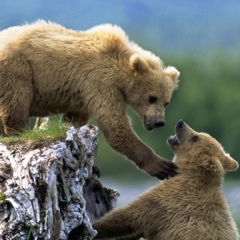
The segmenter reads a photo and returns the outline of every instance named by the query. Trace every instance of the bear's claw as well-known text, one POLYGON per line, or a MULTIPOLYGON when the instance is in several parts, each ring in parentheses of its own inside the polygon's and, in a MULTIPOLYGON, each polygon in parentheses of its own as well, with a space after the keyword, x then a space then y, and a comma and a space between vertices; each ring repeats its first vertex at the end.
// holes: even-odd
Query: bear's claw
POLYGON ((162 170, 153 175, 154 176, 161 180, 168 179, 173 176, 177 175, 177 171, 178 167, 172 162, 167 160, 163 160, 164 162, 162 169, 162 170))

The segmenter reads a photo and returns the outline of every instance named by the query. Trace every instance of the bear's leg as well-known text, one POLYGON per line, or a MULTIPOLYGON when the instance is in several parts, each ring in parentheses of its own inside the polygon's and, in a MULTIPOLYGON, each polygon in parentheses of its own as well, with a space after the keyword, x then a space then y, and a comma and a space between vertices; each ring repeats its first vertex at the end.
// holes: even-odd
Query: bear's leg
POLYGON ((32 82, 33 82, 31 66, 21 53, 14 52, 12 56, 10 50, 7 58, 7 56, 0 61, 0 120, 2 123, 3 128, 6 135, 18 134, 22 129, 28 127, 28 121, 30 105, 33 97, 33 89, 32 82))
POLYGON ((18 79, 18 81, 16 81, 16 88, 9 89, 0 100, 0 106, 2 107, 2 111, 0 113, 0 121, 2 125, 3 130, 6 135, 12 135, 19 134, 23 129, 28 127, 29 112, 30 106, 31 101, 33 96, 33 92, 30 84, 26 84, 26 82, 21 80, 22 79, 18 79))
POLYGON ((87 124, 90 118, 90 116, 86 113, 82 113, 78 114, 74 113, 65 113, 67 114, 63 114, 63 122, 68 122, 72 124, 73 124, 74 127, 81 127, 87 124))
POLYGON ((161 157, 156 155, 153 150, 152 150, 139 139, 133 131, 129 123, 128 119, 125 115, 121 115, 114 109, 110 110, 111 116, 102 114, 101 118, 94 119, 98 122, 98 125, 107 141, 111 147, 120 153, 126 156, 128 159, 133 161, 140 168, 149 174, 149 175, 154 176, 162 180, 163 179, 168 178, 175 175, 177 167, 173 162, 166 160, 161 157))
POLYGON ((4 129, 0 118, 0 135, 3 135, 4 133, 4 129))
POLYGON ((18 101, 11 104, 10 103, 11 108, 5 108, 5 114, 1 116, 2 126, 3 124, 4 133, 7 135, 13 135, 18 134, 24 129, 28 127, 29 111, 30 106, 30 102, 27 100, 28 96, 23 95, 17 97, 18 101))
POLYGON ((110 238, 115 238, 119 237, 130 236, 134 234, 135 233, 133 227, 131 226, 133 221, 133 212, 128 207, 126 208, 122 208, 114 210, 110 212, 95 222, 93 223, 93 227, 98 233, 96 237, 96 239, 110 238))

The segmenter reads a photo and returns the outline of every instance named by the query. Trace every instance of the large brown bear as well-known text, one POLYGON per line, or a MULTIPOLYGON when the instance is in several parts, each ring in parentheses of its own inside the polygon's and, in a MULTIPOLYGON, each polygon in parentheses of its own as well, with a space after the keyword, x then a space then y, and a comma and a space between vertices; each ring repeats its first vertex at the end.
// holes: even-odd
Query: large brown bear
POLYGON ((51 114, 64 113, 66 118, 78 127, 86 124, 91 117, 96 121, 107 141, 113 148, 135 162, 137 166, 153 176, 163 179, 175 173, 175 165, 171 162, 160 158, 135 135, 130 125, 125 112, 127 104, 139 115, 148 130, 165 125, 164 111, 169 103, 173 92, 176 87, 179 73, 174 67, 164 68, 160 59, 151 53, 144 50, 134 43, 130 42, 121 28, 107 24, 98 26, 83 32, 69 30, 57 24, 39 21, 34 24, 8 28, 0 33, 0 121, 6 135, 16 134, 28 125, 29 116, 46 116, 51 114))
POLYGON ((228 206, 220 189, 225 171, 232 171, 238 169, 238 163, 227 154, 224 151, 221 145, 214 139, 205 133, 197 133, 181 120, 176 124, 176 135, 168 139, 169 146, 173 151, 175 155, 174 160, 179 168, 179 174, 175 177, 165 181, 147 191, 137 199, 125 207, 114 210, 95 222, 92 227, 98 231, 97 238, 111 238, 143 234, 148 240, 186 240, 190 239, 201 240, 239 240, 239 235, 235 223, 229 211, 228 206))

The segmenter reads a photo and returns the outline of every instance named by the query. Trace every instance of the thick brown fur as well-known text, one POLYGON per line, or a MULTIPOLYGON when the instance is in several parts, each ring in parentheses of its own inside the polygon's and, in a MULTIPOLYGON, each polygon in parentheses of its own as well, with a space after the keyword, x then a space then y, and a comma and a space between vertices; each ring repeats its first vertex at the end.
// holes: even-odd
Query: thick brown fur
POLYGON ((139 115, 148 130, 165 125, 164 113, 165 108, 170 101, 173 92, 177 85, 179 73, 173 66, 165 68, 158 57, 129 41, 123 30, 119 27, 108 24, 98 26, 86 31, 80 32, 67 29, 57 24, 38 21, 34 24, 8 28, 0 33, 0 125, 6 135, 16 134, 27 127, 29 116, 47 116, 51 114, 64 113, 64 118, 79 127, 86 124, 90 118, 94 118, 110 146, 134 162, 142 169, 151 175, 164 178, 170 174, 174 174, 174 164, 159 157, 134 134, 125 113, 127 104, 139 115))
POLYGON ((213 138, 205 133, 198 133, 193 130, 182 121, 179 121, 176 127, 176 136, 169 138, 168 142, 175 155, 174 160, 179 168, 179 174, 175 177, 165 181, 147 191, 134 201, 125 207, 114 210, 93 224, 93 226, 98 232, 97 238, 112 238, 143 233, 148 240, 174 240, 178 239, 215 240, 236 240, 240 238, 234 221, 229 211, 228 206, 221 191, 221 186, 225 171, 235 171, 238 167, 238 163, 227 154, 224 151, 221 145, 213 138))

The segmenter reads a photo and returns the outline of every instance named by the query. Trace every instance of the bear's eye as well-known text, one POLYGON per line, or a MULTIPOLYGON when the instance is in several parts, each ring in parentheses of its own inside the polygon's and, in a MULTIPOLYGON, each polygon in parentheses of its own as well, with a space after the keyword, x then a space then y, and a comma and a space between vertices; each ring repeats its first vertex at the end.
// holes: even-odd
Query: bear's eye
POLYGON ((193 143, 197 142, 199 138, 197 137, 199 136, 193 136, 190 140, 190 142, 194 142, 193 143))
POLYGON ((149 96, 149 103, 152 104, 156 103, 157 99, 157 97, 153 96, 149 96))
POLYGON ((164 105, 165 109, 169 104, 169 102, 166 102, 164 105))

